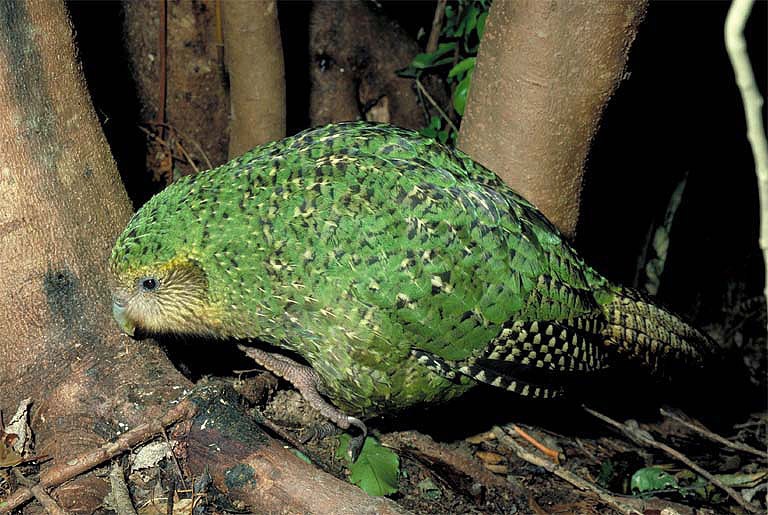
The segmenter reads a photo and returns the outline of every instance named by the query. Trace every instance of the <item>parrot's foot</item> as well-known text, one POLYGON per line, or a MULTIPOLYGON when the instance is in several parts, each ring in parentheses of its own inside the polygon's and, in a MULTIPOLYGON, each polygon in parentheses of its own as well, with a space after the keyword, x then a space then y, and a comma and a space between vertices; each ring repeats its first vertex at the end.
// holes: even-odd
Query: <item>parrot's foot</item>
POLYGON ((309 428, 307 432, 300 440, 302 444, 306 443, 312 440, 321 439, 339 434, 341 430, 338 426, 328 421, 324 421, 309 428))
POLYGON ((318 388, 321 384, 321 377, 310 367, 302 365, 282 355, 265 352, 261 349, 239 345, 239 349, 261 366, 291 383, 308 403, 322 415, 342 429, 346 430, 353 426, 359 429, 361 434, 353 437, 349 445, 348 452, 352 461, 356 461, 367 434, 367 428, 361 420, 347 415, 329 403, 320 395, 318 388))

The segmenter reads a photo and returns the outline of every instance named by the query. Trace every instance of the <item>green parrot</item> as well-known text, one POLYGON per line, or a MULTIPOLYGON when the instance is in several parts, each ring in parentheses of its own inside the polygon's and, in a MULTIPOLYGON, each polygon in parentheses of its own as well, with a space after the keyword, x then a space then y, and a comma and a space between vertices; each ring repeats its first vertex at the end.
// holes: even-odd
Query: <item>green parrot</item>
POLYGON ((627 360, 643 363, 652 371, 664 373, 675 367, 699 366, 716 347, 708 337, 638 292, 612 284, 584 263, 555 227, 531 204, 466 155, 410 130, 379 124, 354 122, 328 125, 259 147, 224 165, 172 183, 138 210, 116 243, 109 262, 114 279, 113 314, 125 333, 167 333, 239 340, 243 350, 257 362, 293 383, 312 406, 344 430, 354 425, 365 431, 364 419, 456 398, 482 382, 528 397, 550 398, 563 393, 563 378, 596 371, 627 360))

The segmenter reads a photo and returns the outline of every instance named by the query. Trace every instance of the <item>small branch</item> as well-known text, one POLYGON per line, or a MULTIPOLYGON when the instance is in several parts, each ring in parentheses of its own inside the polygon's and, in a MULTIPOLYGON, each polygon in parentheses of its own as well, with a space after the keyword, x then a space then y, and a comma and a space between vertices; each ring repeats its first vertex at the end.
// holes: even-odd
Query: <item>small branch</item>
POLYGON ((439 113, 452 129, 454 131, 458 134, 458 129, 452 121, 448 116, 424 87, 420 80, 417 78, 415 81, 417 88, 439 113))
POLYGON ((746 444, 739 442, 733 442, 715 433, 698 423, 691 422, 684 419, 677 415, 662 408, 660 414, 675 421, 689 429, 698 433, 705 437, 722 445, 739 451, 753 454, 764 459, 768 459, 768 452, 762 451, 746 444))
POLYGON ((436 51, 440 34, 441 34, 444 15, 447 0, 438 0, 437 3, 433 20, 430 34, 425 51, 427 53, 432 53, 436 51))
POLYGON ((153 125, 159 125, 169 129, 181 136, 184 139, 192 143, 200 154, 205 162, 208 170, 214 168, 207 154, 199 143, 193 138, 189 136, 176 127, 171 125, 167 123, 156 123, 153 125))
POLYGON ((579 489, 593 494, 599 498, 602 502, 610 506, 623 514, 632 515, 643 515, 642 508, 638 509, 631 505, 631 500, 624 501, 619 499, 605 490, 594 485, 583 479, 572 472, 546 458, 545 456, 539 455, 529 452, 518 443, 511 437, 501 427, 494 427, 493 432, 502 444, 513 450, 520 459, 545 469, 549 472, 554 474, 579 489))
MULTIPOLYGON (((732 64, 736 82, 740 91, 744 107, 747 129, 747 137, 752 149, 758 183, 761 222, 759 243, 763 253, 766 270, 766 278, 768 278, 768 143, 762 121, 762 113, 763 99, 758 89, 750 62, 743 33, 747 21, 750 15, 754 0, 733 0, 726 17, 724 33, 726 49, 732 64)), ((764 293, 768 303, 768 279, 766 279, 764 293)))
POLYGON ((186 489, 187 487, 181 467, 178 460, 172 444, 168 437, 166 430, 163 427, 162 435, 167 446, 171 454, 172 460, 174 464, 178 477, 181 482, 183 488, 186 489))
POLYGON ((56 502, 43 488, 36 484, 31 480, 25 477, 18 469, 14 467, 13 471, 16 481, 26 489, 30 491, 33 496, 38 500, 48 514, 55 515, 67 515, 68 513, 59 506, 56 502))
MULTIPOLYGON (((430 464, 439 463, 462 476, 469 478, 473 482, 483 485, 487 489, 492 488, 509 491, 518 495, 524 494, 516 490, 515 486, 502 477, 492 473, 488 470, 475 458, 451 450, 436 442, 430 437, 414 431, 406 431, 386 434, 381 439, 381 443, 386 446, 402 452, 407 452, 414 456, 418 461, 430 464)), ((463 489, 470 490, 464 485, 458 485, 463 489)))
POLYGON ((627 424, 616 421, 583 405, 583 409, 588 413, 620 431, 632 440, 638 444, 658 449, 684 464, 691 469, 725 492, 736 502, 746 510, 752 513, 759 513, 760 509, 750 503, 746 502, 741 495, 732 488, 724 484, 716 477, 698 465, 679 451, 663 443, 657 441, 648 433, 638 428, 631 427, 627 424))
POLYGON ((560 453, 556 450, 548 447, 537 440, 521 428, 518 426, 513 424, 511 427, 515 432, 517 434, 526 441, 540 451, 550 458, 556 463, 560 463, 560 453))
MULTIPOLYGON (((150 440, 160 434, 165 428, 185 419, 191 418, 196 411, 194 404, 188 400, 184 400, 167 413, 160 419, 143 424, 121 435, 111 442, 72 458, 49 469, 42 474, 36 488, 46 489, 57 486, 86 472, 119 455, 137 445, 150 440)), ((25 488, 17 490, 0 504, 0 514, 8 513, 32 498, 33 494, 30 489, 25 488)))

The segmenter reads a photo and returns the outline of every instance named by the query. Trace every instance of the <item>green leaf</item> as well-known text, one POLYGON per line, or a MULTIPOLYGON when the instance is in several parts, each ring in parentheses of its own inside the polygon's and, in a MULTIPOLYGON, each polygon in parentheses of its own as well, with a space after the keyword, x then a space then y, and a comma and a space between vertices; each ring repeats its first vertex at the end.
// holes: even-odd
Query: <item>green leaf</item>
POLYGON ((430 127, 425 127, 421 129, 420 128, 419 133, 423 136, 429 138, 436 138, 437 134, 437 132, 434 128, 430 127))
POLYGON ((435 67, 444 65, 445 64, 452 63, 453 61, 453 57, 451 56, 446 56, 446 57, 436 60, 431 66, 431 67, 435 67))
POLYGON ((435 52, 436 56, 441 56, 448 52, 456 50, 457 42, 447 42, 445 43, 440 43, 437 48, 435 52))
MULTIPOLYGON (((365 440, 358 459, 353 463, 348 463, 349 481, 358 486, 368 494, 374 496, 388 495, 397 492, 398 488, 399 464, 399 457, 393 451, 380 445, 374 438, 369 436, 365 440)), ((337 458, 347 459, 347 451, 351 439, 349 435, 344 434, 339 437, 339 446, 336 454, 337 458)))
POLYGON ((423 70, 415 68, 412 65, 407 67, 396 71, 398 76, 406 78, 415 78, 419 77, 423 70))
POLYGON ((600 471, 597 477, 596 482, 598 485, 604 488, 608 488, 610 482, 614 475, 615 469, 614 463, 609 459, 602 462, 600 471))
POLYGON ((454 92, 453 99, 453 104, 456 111, 459 115, 463 116, 472 75, 471 73, 467 73, 466 77, 458 84, 454 92))
POLYGON ((474 68, 476 60, 476 57, 468 57, 459 62, 449 71, 448 76, 450 78, 474 68))
POLYGON ((479 11, 474 5, 469 10, 467 14, 467 20, 465 32, 465 39, 469 37, 471 33, 475 28, 477 24, 478 17, 479 11))
POLYGON ((678 490, 678 484, 676 478, 659 467, 646 467, 638 470, 634 473, 631 479, 630 485, 632 493, 644 493, 670 489, 678 490))
POLYGON ((416 70, 421 70, 442 65, 453 61, 453 57, 451 56, 442 57, 447 53, 452 52, 456 47, 456 43, 454 42, 440 44, 435 52, 429 53, 420 53, 415 56, 407 68, 398 73, 402 76, 407 76, 403 73, 411 69, 416 70))
POLYGON ((418 53, 413 59, 409 66, 417 69, 423 69, 431 66, 437 56, 436 53, 418 53))
POLYGON ((477 24, 477 34, 479 39, 482 39, 484 33, 486 21, 488 16, 488 12, 484 12, 478 17, 477 24))

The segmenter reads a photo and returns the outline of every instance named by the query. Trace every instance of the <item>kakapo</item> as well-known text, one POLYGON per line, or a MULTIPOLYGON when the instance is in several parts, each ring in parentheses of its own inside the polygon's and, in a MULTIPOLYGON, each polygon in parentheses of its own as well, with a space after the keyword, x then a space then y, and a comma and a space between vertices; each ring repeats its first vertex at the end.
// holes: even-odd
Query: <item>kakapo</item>
POLYGON ((241 340, 249 356, 293 383, 314 407, 342 428, 365 425, 359 419, 455 398, 482 382, 530 397, 554 397, 564 390, 558 376, 599 370, 631 359, 659 373, 676 366, 698 366, 714 348, 710 338, 636 291, 610 283, 585 263, 539 210, 466 155, 412 131, 381 124, 357 122, 328 125, 259 147, 215 169, 179 179, 151 199, 135 214, 115 245, 109 262, 115 279, 113 314, 125 332, 172 333, 241 340), (300 355, 309 367, 280 354, 283 348, 300 355))

